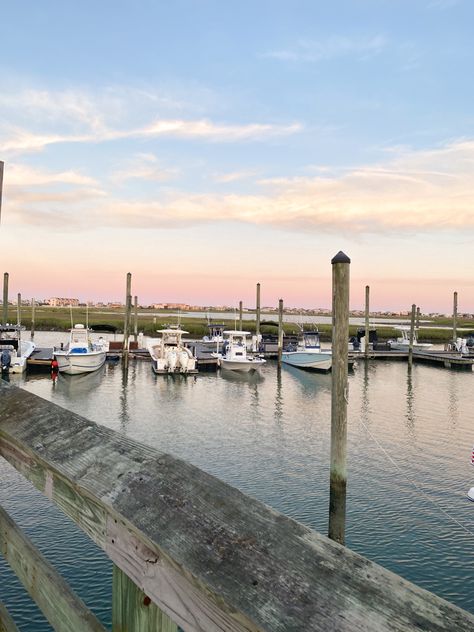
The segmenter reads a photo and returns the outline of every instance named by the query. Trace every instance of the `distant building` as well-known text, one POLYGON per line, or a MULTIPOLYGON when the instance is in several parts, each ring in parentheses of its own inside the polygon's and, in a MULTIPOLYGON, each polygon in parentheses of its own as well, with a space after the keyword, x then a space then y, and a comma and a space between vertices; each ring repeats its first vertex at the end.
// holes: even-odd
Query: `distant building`
POLYGON ((48 304, 53 307, 58 307, 67 306, 71 305, 75 307, 79 306, 79 299, 75 298, 66 298, 55 297, 48 299, 48 304))

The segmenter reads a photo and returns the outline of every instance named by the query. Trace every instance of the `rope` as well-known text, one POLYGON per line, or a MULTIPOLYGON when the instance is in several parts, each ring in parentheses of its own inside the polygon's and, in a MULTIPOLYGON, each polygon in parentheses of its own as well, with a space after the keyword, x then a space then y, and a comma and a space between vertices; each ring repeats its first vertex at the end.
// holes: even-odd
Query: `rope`
POLYGON ((387 451, 380 443, 361 418, 360 422, 373 441, 404 478, 435 506, 449 519, 470 535, 474 537, 474 532, 460 522, 439 505, 439 503, 418 486, 416 482, 410 479, 387 451))

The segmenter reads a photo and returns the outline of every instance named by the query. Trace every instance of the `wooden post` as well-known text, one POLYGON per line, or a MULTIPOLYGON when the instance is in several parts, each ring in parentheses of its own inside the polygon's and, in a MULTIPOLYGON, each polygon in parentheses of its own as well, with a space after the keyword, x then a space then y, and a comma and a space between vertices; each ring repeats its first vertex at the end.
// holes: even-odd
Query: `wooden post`
POLYGON ((416 318, 415 327, 418 331, 420 324, 421 311, 419 306, 417 306, 416 311, 416 318))
POLYGON ((346 462, 347 442, 347 409, 348 387, 348 348, 350 260, 341 250, 332 260, 332 373, 331 430, 330 485, 330 497, 328 537, 343 545, 345 541, 346 486, 347 482, 346 462))
POLYGON ((8 321, 8 291, 9 273, 5 271, 4 275, 3 292, 3 314, 2 321, 3 325, 6 325, 8 321))
POLYGON ((414 340, 415 322, 415 317, 416 305, 414 304, 412 305, 411 316, 410 328, 409 339, 409 347, 408 362, 408 366, 411 368, 413 364, 413 344, 414 340))
POLYGON ((368 361, 369 353, 369 340, 370 336, 369 327, 369 310, 370 300, 369 302, 370 296, 370 287, 367 285, 365 289, 365 337, 364 335, 365 343, 365 357, 368 361))
POLYGON ((35 325, 35 298, 31 298, 31 332, 30 336, 32 341, 34 339, 35 325))
POLYGON ((134 295, 134 342, 137 343, 138 337, 138 297, 134 295))
POLYGON ((283 299, 279 299, 279 307, 278 312, 279 316, 278 327, 278 366, 281 366, 282 360, 283 338, 283 299))
POLYGON ((458 299, 458 295, 457 291, 455 291, 453 297, 453 345, 455 349, 455 347, 457 340, 457 321, 458 299))
POLYGON ((260 283, 257 283, 256 290, 256 330, 257 348, 258 350, 260 331, 260 283))
POLYGON ((241 332, 243 329, 243 305, 242 301, 239 301, 239 328, 241 332))
POLYGON ((127 368, 128 366, 129 340, 130 326, 131 304, 131 273, 127 273, 126 288, 125 314, 124 325, 123 350, 123 358, 122 358, 124 367, 127 368))
POLYGON ((21 295, 19 292, 17 295, 17 315, 18 337, 18 354, 22 353, 21 352, 20 343, 21 345, 21 295))
POLYGON ((112 616, 112 632, 177 632, 177 625, 122 571, 114 564, 113 569, 112 616))

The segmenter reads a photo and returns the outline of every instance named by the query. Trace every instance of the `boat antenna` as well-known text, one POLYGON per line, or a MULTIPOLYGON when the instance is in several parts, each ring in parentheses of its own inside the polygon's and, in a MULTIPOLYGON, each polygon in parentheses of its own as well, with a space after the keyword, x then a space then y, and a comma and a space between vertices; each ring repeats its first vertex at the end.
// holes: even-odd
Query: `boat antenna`
POLYGON ((87 300, 86 307, 86 329, 88 329, 88 302, 87 300))
POLYGON ((235 307, 234 308, 234 329, 237 330, 237 311, 235 307))

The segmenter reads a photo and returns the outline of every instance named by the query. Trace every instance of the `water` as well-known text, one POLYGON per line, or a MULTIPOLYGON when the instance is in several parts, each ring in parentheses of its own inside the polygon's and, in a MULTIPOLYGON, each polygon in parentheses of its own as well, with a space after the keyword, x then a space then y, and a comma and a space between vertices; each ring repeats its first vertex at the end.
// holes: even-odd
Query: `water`
MULTIPOLYGON (((474 485, 474 470, 468 461, 474 438, 471 395, 474 375, 416 364, 410 374, 404 362, 361 363, 349 377, 348 484, 347 546, 461 607, 474 612, 474 504, 465 498, 468 488, 474 485)), ((261 375, 203 374, 188 379, 154 376, 148 362, 136 361, 125 378, 120 366, 108 364, 98 373, 73 377, 60 375, 56 385, 46 376, 17 377, 19 386, 129 436, 187 460, 318 531, 327 533, 331 375, 312 374, 285 367, 279 376, 275 362, 268 362, 261 375)), ((99 550, 10 467, 2 462, 0 466, 0 501, 106 625, 110 623, 111 566, 99 550)), ((4 563, 0 564, 0 597, 12 612, 21 630, 28 632, 49 630, 16 584, 4 563)), ((54 334, 43 335, 46 345, 54 334)))

